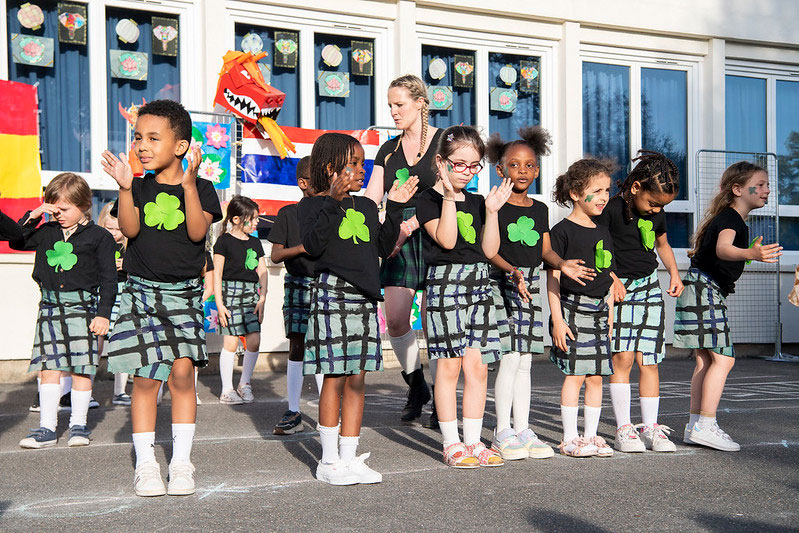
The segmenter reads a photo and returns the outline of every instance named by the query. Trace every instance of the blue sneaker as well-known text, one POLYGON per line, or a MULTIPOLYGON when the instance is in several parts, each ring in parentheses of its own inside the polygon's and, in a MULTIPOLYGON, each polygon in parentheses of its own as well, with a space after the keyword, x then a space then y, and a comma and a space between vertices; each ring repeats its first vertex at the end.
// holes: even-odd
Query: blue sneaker
POLYGON ((56 433, 48 428, 40 427, 40 428, 32 430, 30 434, 19 442, 20 447, 30 449, 36 449, 53 446, 56 444, 58 439, 56 433))
POLYGON ((69 428, 69 434, 68 445, 69 447, 86 446, 90 444, 90 432, 85 425, 81 426, 76 425, 69 428))

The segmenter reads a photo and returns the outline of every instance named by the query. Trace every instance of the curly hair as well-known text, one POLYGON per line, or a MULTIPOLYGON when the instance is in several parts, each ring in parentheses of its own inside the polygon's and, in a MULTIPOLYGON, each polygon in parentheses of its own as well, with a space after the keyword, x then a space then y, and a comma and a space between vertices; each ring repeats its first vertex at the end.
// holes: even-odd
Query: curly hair
POLYGON ((600 174, 605 174, 609 176, 613 174, 615 165, 610 160, 601 160, 593 158, 583 158, 571 164, 565 173, 558 176, 553 193, 553 200, 558 204, 565 207, 573 204, 570 194, 580 195, 589 185, 591 178, 600 174))
POLYGON ((540 166, 540 157, 550 154, 551 139, 550 134, 543 128, 539 126, 532 127, 523 127, 518 130, 519 139, 508 142, 504 141, 499 133, 495 133, 490 136, 486 145, 486 157, 490 164, 494 165, 501 164, 504 156, 509 148, 513 146, 522 145, 528 146, 536 155, 536 164, 540 166))
POLYGON ((329 132, 320 136, 313 145, 310 157, 310 188, 316 195, 329 190, 332 174, 341 172, 345 168, 359 141, 350 135, 336 132, 329 132))
POLYGON ((642 191, 656 193, 677 194, 679 190, 679 171, 675 163, 661 153, 647 150, 639 150, 638 156, 631 161, 638 162, 625 179, 617 183, 619 190, 616 196, 620 196, 625 202, 624 217, 629 224, 633 219, 633 195, 629 193, 634 183, 638 181, 642 191))
POLYGON ((151 115, 166 118, 177 140, 184 140, 190 142, 192 134, 192 123, 190 115, 186 109, 179 103, 171 100, 162 99, 149 102, 140 107, 138 111, 138 118, 147 115, 151 115))

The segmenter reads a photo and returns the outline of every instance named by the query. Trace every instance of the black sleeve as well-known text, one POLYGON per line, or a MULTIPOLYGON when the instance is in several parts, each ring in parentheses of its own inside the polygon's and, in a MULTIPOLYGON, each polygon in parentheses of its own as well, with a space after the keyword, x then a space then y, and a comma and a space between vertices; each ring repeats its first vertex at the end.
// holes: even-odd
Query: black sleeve
POLYGON ((213 249, 213 253, 227 257, 227 249, 226 244, 227 240, 225 237, 226 233, 222 233, 224 234, 220 235, 215 244, 213 249))
POLYGON ((334 225, 334 219, 342 204, 328 195, 321 201, 314 202, 320 205, 318 209, 311 206, 307 206, 307 210, 301 218, 300 226, 302 229, 302 242, 308 255, 312 257, 320 257, 325 250, 328 244, 331 232, 330 229, 334 225))
POLYGON ((541 234, 545 233, 550 232, 549 220, 548 216, 549 214, 549 210, 547 205, 543 203, 539 203, 540 214, 539 216, 541 223, 541 228, 540 232, 541 234))
POLYGON ((281 208, 278 212, 272 227, 267 237, 268 241, 274 244, 280 244, 284 246, 287 246, 288 220, 287 211, 281 208))
POLYGON ((212 222, 219 222, 222 218, 222 214, 220 202, 215 190, 210 182, 202 178, 198 178, 197 186, 198 190, 198 195, 200 199, 201 205, 204 211, 212 215, 212 222))
POLYGON ((22 230, 18 223, 0 211, 0 240, 13 241, 19 241, 23 239, 22 230))
POLYGON ((615 249, 612 236, 608 229, 604 240, 606 244, 602 247, 606 250, 609 250, 611 253, 611 263, 607 271, 612 272, 616 272, 617 265, 615 249))
POLYGON ((480 208, 479 211, 480 219, 479 224, 479 228, 478 234, 481 235, 482 229, 485 225, 486 215, 485 198, 481 195, 476 195, 479 201, 480 208))
POLYGON ((441 208, 436 202, 434 197, 424 192, 417 197, 417 210, 416 214, 418 223, 423 226, 426 222, 440 218, 441 214, 441 208))
POLYGON ((662 210, 660 215, 657 219, 653 229, 654 229, 656 236, 662 235, 667 232, 667 227, 665 211, 664 213, 662 210))
POLYGON ((393 151, 393 146, 389 147, 390 144, 393 144, 391 139, 381 145, 374 159, 374 166, 384 167, 384 165, 387 155, 393 151))
POLYGON ((386 215, 385 220, 381 226, 378 238, 378 251, 380 256, 385 258, 392 253, 398 238, 401 224, 404 204, 397 203, 391 200, 387 200, 386 207, 386 215))
POLYGON ((100 235, 97 246, 97 257, 99 276, 100 280, 99 301, 97 315, 104 318, 110 318, 112 308, 116 299, 117 291, 117 272, 115 258, 116 244, 113 238, 109 232, 104 230, 97 233, 100 235))
POLYGON ((564 254, 565 254, 567 247, 568 239, 564 231, 560 228, 556 226, 550 233, 550 238, 552 250, 557 254, 563 259, 566 259, 564 254))
POLYGON ((30 211, 28 211, 20 218, 18 223, 21 233, 21 239, 10 241, 8 246, 12 249, 22 251, 31 251, 36 250, 40 241, 41 234, 39 224, 41 217, 34 219, 29 219, 30 211))

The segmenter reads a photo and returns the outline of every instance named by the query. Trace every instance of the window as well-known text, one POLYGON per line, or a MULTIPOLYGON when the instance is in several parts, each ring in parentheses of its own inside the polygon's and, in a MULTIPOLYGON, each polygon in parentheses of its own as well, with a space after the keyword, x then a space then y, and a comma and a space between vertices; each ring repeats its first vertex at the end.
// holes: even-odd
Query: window
POLYGON ((799 250, 799 206, 799 82, 792 81, 776 80, 776 151, 778 158, 778 174, 780 213, 793 214, 792 217, 780 216, 780 243, 788 250, 799 250))
POLYGON ((761 152, 767 150, 766 124, 766 80, 761 78, 755 78, 739 76, 727 76, 725 82, 725 132, 726 150, 733 151, 744 151, 761 152))
POLYGON ((364 129, 376 124, 374 99, 375 97, 374 76, 357 75, 350 71, 351 63, 350 59, 353 47, 353 41, 370 42, 374 51, 374 40, 316 33, 314 39, 314 62, 316 77, 316 128, 328 130, 341 130, 364 129), (328 45, 338 46, 341 56, 341 62, 334 67, 325 63, 322 56, 323 50, 328 45), (331 75, 325 73, 339 73, 331 75), (344 87, 348 84, 349 88, 344 87))
POLYGON ((583 62, 583 153, 596 157, 607 157, 616 161, 619 167, 613 178, 615 191, 615 182, 623 179, 627 172, 630 155, 630 70, 629 66, 583 62))

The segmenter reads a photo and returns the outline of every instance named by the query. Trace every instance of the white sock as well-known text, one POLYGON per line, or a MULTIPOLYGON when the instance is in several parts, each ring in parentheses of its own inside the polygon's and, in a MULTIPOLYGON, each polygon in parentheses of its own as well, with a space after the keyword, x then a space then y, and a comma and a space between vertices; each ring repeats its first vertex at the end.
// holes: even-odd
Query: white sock
POLYGON ((472 445, 480 442, 483 424, 483 418, 477 419, 463 417, 463 430, 464 444, 468 445, 472 445))
POLYGON ((514 383, 513 406, 513 422, 514 430, 517 434, 529 428, 529 418, 531 402, 531 375, 532 353, 525 353, 520 355, 520 362, 516 374, 514 383))
MULTIPOLYGON (((506 429, 510 428, 511 411, 513 403, 514 391, 514 385, 520 360, 520 354, 516 351, 503 354, 496 377, 494 388, 496 419, 497 417, 496 432, 497 434, 506 429)), ((464 426, 464 439, 466 434, 465 424, 464 426)))
POLYGON ((563 441, 568 442, 577 437, 578 437, 577 420, 578 414, 578 406, 568 406, 560 405, 563 429, 563 441))
POLYGON ((250 384, 253 372, 259 355, 258 351, 250 352, 252 351, 245 351, 244 354, 242 368, 242 373, 240 378, 239 385, 250 384))
POLYGON ((405 373, 409 374, 417 369, 421 368, 421 363, 418 345, 415 333, 412 329, 402 336, 396 337, 389 336, 389 340, 395 355, 405 373))
POLYGON ((631 387, 629 383, 609 383, 610 396, 613 410, 616 421, 617 429, 625 425, 631 424, 630 412, 631 398, 631 387))
POLYGON ((37 393, 40 389, 41 385, 41 377, 38 377, 37 375, 37 393))
POLYGON ((689 421, 688 426, 691 430, 699 419, 700 415, 698 414, 689 413, 689 421))
POLYGON ((40 427, 45 427, 55 432, 57 425, 57 416, 60 398, 61 398, 61 385, 53 383, 40 384, 39 396, 40 414, 40 427))
POLYGON ((640 404, 643 423, 648 426, 657 424, 660 396, 656 397, 640 397, 640 404))
POLYGON ((143 432, 139 433, 133 433, 132 437, 136 458, 136 468, 147 462, 155 461, 154 443, 155 437, 155 432, 143 432))
POLYGON ((60 381, 61 389, 61 396, 71 392, 72 387, 72 378, 71 374, 61 375, 60 381))
POLYGON ((119 395, 125 393, 126 386, 128 378, 128 373, 118 373, 114 375, 114 395, 119 395))
POLYGON ((601 407, 594 407, 586 405, 584 407, 584 437, 589 438, 597 436, 598 427, 601 411, 601 407))
POLYGON ((452 421, 446 422, 439 420, 439 425, 442 436, 443 446, 445 449, 450 445, 460 442, 457 419, 452 421))
POLYGON ((716 417, 708 417, 700 415, 696 423, 697 426, 702 429, 706 429, 710 427, 714 423, 716 422, 716 417))
POLYGON ((322 463, 329 464, 336 463, 339 459, 338 441, 339 437, 340 425, 333 427, 329 427, 318 425, 318 430, 320 435, 320 439, 322 447, 322 463))
POLYGON ((287 385, 288 407, 289 410, 295 412, 299 412, 299 407, 300 399, 303 383, 303 374, 302 370, 303 366, 303 362, 299 361, 293 361, 289 360, 287 367, 287 385))
POLYGON ((222 389, 223 393, 232 389, 233 389, 233 372, 235 356, 235 352, 222 349, 220 353, 219 366, 222 389))
POLYGON ((359 436, 339 436, 339 458, 343 461, 350 461, 355 459, 359 442, 359 436))
POLYGON ((317 387, 318 393, 320 395, 321 395, 322 387, 324 380, 324 374, 316 374, 314 375, 317 387))
POLYGON ((87 417, 92 391, 80 391, 72 389, 71 392, 71 410, 69 426, 85 426, 87 423, 87 417))
POLYGON ((173 450, 170 464, 181 462, 190 462, 190 455, 191 453, 196 424, 192 423, 173 423, 172 428, 173 450))

